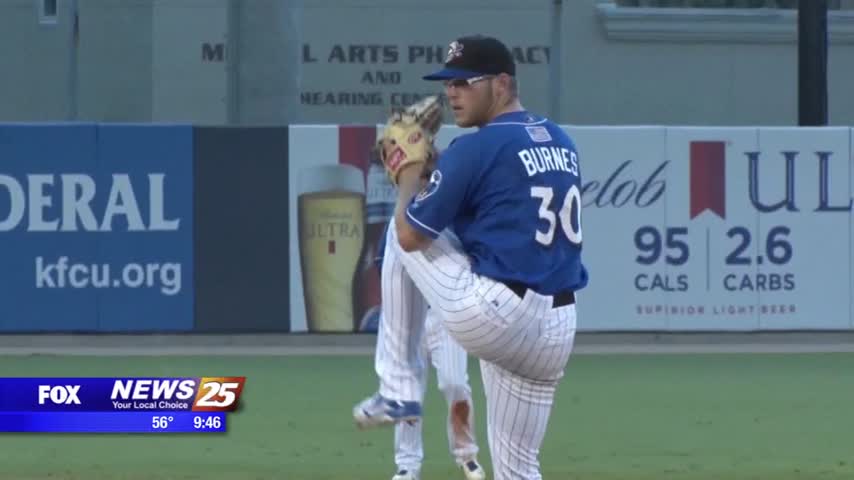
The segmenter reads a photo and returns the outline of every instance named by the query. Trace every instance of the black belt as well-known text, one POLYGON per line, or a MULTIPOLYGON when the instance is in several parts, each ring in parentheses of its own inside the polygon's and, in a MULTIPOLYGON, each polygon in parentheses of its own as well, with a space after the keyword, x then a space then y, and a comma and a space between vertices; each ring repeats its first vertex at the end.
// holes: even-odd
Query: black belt
MULTIPOLYGON (((574 291, 570 290, 565 290, 553 295, 553 303, 552 308, 556 308, 574 304, 575 302, 575 298, 574 291)), ((516 282, 502 282, 520 298, 524 298, 527 290, 534 290, 524 284, 516 282)))

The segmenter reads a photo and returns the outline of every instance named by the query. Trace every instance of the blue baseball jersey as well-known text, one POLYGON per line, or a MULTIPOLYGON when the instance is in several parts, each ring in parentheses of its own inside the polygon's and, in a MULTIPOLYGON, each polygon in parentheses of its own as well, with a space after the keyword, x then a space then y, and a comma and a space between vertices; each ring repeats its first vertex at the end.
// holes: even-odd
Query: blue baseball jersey
POLYGON ((523 283, 540 294, 549 295, 566 290, 578 290, 587 285, 588 275, 581 259, 582 243, 581 212, 581 176, 575 144, 562 128, 547 119, 523 111, 503 114, 475 132, 457 137, 441 155, 428 185, 414 197, 406 212, 410 226, 435 239, 443 229, 450 227, 455 231, 471 261, 474 273, 500 281, 523 283))

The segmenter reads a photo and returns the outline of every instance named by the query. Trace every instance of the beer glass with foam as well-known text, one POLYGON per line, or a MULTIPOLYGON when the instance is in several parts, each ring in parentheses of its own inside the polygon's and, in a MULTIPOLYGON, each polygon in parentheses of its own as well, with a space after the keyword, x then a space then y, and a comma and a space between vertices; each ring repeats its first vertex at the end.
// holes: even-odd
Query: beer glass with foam
POLYGON ((326 165, 306 168, 301 172, 298 201, 299 246, 308 332, 351 332, 355 330, 354 293, 354 278, 364 242, 365 222, 365 183, 363 171, 351 165, 326 165))

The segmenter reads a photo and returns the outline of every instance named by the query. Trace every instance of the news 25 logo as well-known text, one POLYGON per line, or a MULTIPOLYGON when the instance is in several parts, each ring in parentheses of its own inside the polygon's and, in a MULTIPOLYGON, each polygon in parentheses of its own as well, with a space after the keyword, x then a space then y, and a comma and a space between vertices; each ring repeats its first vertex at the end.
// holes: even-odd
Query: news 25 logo
POLYGON ((113 385, 110 397, 115 409, 124 410, 167 409, 182 410, 228 412, 237 409, 246 377, 203 377, 181 379, 175 378, 145 379, 116 379, 113 385))

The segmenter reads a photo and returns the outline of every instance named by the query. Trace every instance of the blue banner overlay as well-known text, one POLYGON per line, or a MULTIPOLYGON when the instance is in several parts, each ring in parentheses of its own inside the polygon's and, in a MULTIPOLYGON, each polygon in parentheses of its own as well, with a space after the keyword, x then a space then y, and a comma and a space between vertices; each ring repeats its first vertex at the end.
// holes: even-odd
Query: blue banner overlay
POLYGON ((226 414, 205 412, 156 412, 48 412, 39 413, 27 412, 0 412, 0 432, 61 433, 187 433, 226 432, 226 414))
POLYGON ((245 377, 195 377, 153 378, 100 378, 0 378, 0 412, 125 412, 232 411, 236 408, 245 381, 245 377))

